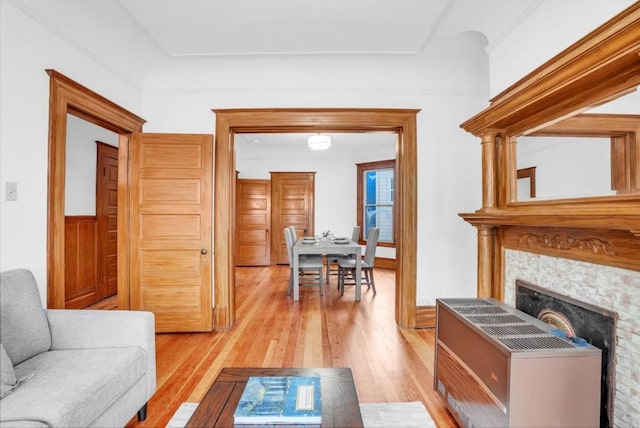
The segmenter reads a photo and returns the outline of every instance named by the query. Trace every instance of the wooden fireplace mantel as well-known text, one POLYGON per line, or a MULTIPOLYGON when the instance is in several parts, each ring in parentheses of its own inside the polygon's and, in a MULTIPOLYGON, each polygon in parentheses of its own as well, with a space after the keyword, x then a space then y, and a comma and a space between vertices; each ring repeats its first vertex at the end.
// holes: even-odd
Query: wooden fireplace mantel
POLYGON ((480 138, 482 150, 482 207, 474 212, 459 215, 478 229, 478 296, 503 299, 504 249, 509 248, 636 270, 640 270, 640 115, 618 114, 585 114, 584 111, 635 91, 640 82, 640 2, 637 2, 538 68, 492 99, 488 107, 461 124, 462 128, 480 138), (525 135, 586 136, 611 137, 612 157, 612 185, 617 193, 611 196, 517 202, 517 169, 516 160, 517 138, 525 135))

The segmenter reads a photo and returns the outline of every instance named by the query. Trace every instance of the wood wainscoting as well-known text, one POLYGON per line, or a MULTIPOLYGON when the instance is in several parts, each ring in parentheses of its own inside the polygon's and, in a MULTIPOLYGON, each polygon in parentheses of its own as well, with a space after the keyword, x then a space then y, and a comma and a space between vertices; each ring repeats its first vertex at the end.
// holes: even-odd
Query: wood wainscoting
POLYGON ((97 216, 65 216, 65 308, 74 309, 83 308, 98 301, 97 280, 97 216))

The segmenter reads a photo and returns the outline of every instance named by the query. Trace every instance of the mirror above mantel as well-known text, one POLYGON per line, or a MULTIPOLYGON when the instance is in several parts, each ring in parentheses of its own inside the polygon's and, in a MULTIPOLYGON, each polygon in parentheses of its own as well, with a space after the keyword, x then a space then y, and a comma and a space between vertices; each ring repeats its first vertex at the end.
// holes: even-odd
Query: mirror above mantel
POLYGON ((492 99, 488 107, 463 123, 460 127, 480 138, 482 153, 482 206, 474 212, 459 215, 478 229, 478 297, 502 298, 503 286, 501 279, 505 247, 636 270, 640 270, 640 103, 640 41, 640 1, 635 3, 587 35, 492 99))
POLYGON ((515 201, 532 201, 622 195, 639 192, 637 159, 634 163, 634 153, 640 152, 640 92, 633 88, 621 96, 593 108, 551 123, 517 137, 516 152, 517 186, 515 201))
POLYGON ((571 117, 526 135, 517 138, 516 151, 517 186, 516 201, 533 201, 623 195, 628 195, 640 192, 640 178, 637 154, 640 150, 640 115, 607 113, 583 113, 571 117))

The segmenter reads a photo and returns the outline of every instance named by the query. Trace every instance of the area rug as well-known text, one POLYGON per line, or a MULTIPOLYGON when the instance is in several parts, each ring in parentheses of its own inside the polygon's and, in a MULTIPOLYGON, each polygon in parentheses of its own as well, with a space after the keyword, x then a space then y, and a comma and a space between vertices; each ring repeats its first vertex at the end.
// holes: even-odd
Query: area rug
MULTIPOLYGON (((393 403, 361 403, 360 406, 364 427, 369 428, 427 428, 436 427, 430 416, 421 402, 395 402, 393 403)), ((198 403, 185 402, 180 407, 169 422, 166 428, 183 428, 190 417, 197 407, 198 403)))
POLYGON ((390 427, 407 428, 427 428, 431 427, 436 428, 435 424, 426 410, 422 402, 394 402, 392 403, 361 403, 360 408, 363 421, 364 427, 369 428, 386 428, 390 427))

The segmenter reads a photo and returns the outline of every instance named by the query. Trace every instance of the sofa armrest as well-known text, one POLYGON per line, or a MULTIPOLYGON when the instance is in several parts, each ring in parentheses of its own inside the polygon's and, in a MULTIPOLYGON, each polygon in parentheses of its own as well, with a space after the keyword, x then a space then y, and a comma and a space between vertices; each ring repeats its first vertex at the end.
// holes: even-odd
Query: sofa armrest
POLYGON ((140 311, 100 310, 70 310, 48 309, 47 314, 51 332, 52 350, 103 348, 111 348, 137 346, 141 348, 146 352, 148 360, 148 394, 149 398, 156 390, 155 333, 155 319, 153 313, 140 311))

